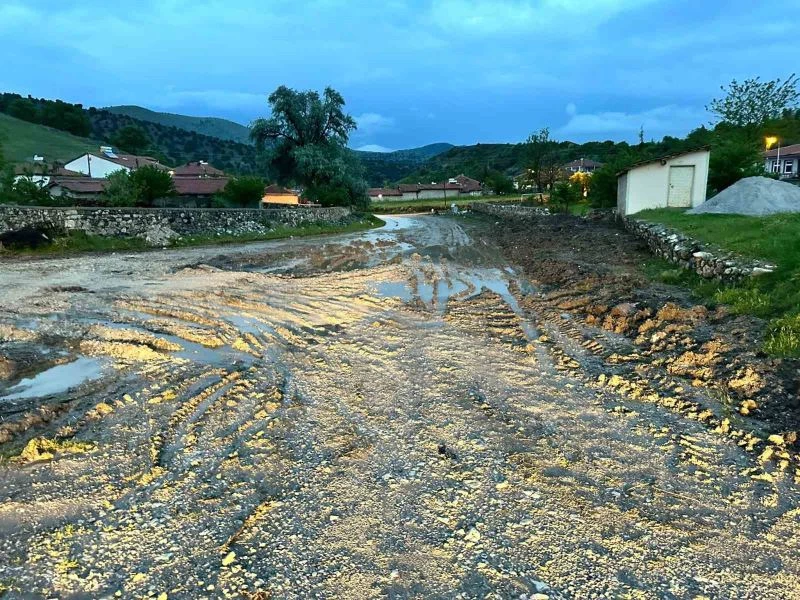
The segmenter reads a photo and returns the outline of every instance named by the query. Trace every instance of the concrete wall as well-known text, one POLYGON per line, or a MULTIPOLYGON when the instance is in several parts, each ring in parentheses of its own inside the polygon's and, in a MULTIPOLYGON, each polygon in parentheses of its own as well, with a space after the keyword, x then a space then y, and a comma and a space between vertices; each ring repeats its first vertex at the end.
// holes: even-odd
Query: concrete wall
POLYGON ((705 202, 710 153, 705 150, 686 154, 666 160, 664 165, 659 161, 652 162, 630 169, 624 177, 620 177, 618 181, 618 209, 620 214, 629 215, 646 209, 663 208, 667 207, 667 200, 669 192, 669 180, 670 166, 694 166, 694 179, 692 187, 691 202, 692 208, 705 202), (624 194, 619 188, 625 184, 624 194))
POLYGON ((351 219, 351 212, 349 208, 334 207, 256 209, 197 209, 175 208, 155 209, 133 208, 57 208, 0 206, 0 233, 28 226, 44 225, 60 231, 82 231, 88 234, 112 237, 145 237, 154 229, 169 229, 180 235, 201 235, 257 233, 264 233, 277 226, 295 226, 314 223, 345 223, 351 219))

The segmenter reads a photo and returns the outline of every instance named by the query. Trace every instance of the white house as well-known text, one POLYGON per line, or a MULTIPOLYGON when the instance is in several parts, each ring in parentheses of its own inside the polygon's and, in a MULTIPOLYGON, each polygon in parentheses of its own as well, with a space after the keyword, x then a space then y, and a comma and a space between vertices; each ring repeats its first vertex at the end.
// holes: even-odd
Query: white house
POLYGON ((689 151, 637 163, 618 174, 617 207, 619 214, 627 215, 648 209, 671 207, 695 207, 705 202, 710 153, 708 147, 689 151))
POLYGON ((68 162, 63 166, 68 170, 77 172, 93 178, 104 178, 113 173, 122 170, 131 171, 143 166, 150 165, 166 170, 167 168, 151 157, 114 153, 110 147, 100 146, 100 153, 86 153, 68 162))
POLYGON ((779 148, 774 148, 764 153, 765 161, 765 167, 768 172, 775 173, 782 179, 794 179, 800 177, 800 143, 779 148))

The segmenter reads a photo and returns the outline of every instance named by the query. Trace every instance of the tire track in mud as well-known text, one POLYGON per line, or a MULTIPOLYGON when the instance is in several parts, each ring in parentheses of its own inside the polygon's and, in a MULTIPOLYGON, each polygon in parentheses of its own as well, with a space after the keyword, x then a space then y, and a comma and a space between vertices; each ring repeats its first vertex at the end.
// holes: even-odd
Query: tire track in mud
POLYGON ((672 375, 658 395, 652 370, 634 378, 641 361, 626 339, 573 320, 510 270, 500 268, 491 250, 471 248, 464 229, 441 219, 397 239, 415 247, 392 264, 336 273, 304 273, 296 277, 251 273, 222 289, 214 281, 229 274, 185 268, 179 277, 188 287, 151 295, 130 294, 91 316, 118 333, 94 328, 92 352, 109 353, 116 372, 106 382, 114 401, 98 388, 88 396, 111 407, 92 415, 75 403, 71 436, 96 443, 95 450, 75 455, 57 451, 53 461, 0 463, 0 475, 15 488, 13 503, 0 497, 0 523, 23 504, 32 512, 22 522, 50 521, 15 534, 15 550, 0 549, 0 580, 9 574, 13 585, 50 594, 204 597, 272 595, 277 597, 488 596, 606 597, 628 595, 684 597, 735 593, 742 597, 794 589, 800 578, 792 557, 797 555, 796 493, 788 479, 753 480, 754 457, 712 430, 708 418, 685 419, 695 406, 680 398, 672 375), (213 293, 192 285, 193 277, 206 280, 213 293))

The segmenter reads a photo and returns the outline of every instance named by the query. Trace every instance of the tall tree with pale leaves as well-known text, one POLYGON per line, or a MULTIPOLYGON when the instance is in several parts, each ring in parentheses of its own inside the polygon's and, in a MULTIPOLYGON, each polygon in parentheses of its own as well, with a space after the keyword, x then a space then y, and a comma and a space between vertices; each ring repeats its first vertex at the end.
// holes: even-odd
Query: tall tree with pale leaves
POLYGON ((713 99, 705 109, 714 114, 722 121, 738 126, 750 128, 761 125, 770 119, 779 118, 784 110, 795 107, 800 99, 797 76, 793 74, 783 80, 779 78, 771 81, 763 81, 758 77, 747 79, 740 83, 735 79, 727 86, 721 86, 721 90, 726 94, 721 98, 713 99))

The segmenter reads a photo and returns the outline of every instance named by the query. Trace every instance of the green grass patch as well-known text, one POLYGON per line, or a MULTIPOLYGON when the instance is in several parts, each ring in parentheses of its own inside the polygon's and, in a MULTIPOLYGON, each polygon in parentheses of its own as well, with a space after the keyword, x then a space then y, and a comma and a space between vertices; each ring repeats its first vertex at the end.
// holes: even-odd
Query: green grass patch
POLYGON ((774 273, 752 278, 737 286, 724 286, 720 283, 704 280, 695 274, 668 266, 656 273, 657 267, 645 268, 646 272, 655 279, 688 287, 707 300, 728 305, 735 313, 756 315, 769 321, 764 349, 771 355, 800 357, 800 214, 782 214, 763 217, 706 214, 702 215, 690 215, 679 209, 659 209, 637 213, 636 217, 649 222, 660 223, 694 238, 745 257, 770 262, 778 267, 774 273))
POLYGON ((20 162, 32 160, 34 154, 43 154, 46 161, 51 162, 55 160, 66 162, 88 151, 96 151, 101 142, 75 136, 71 134, 45 126, 17 119, 8 115, 0 113, 0 140, 2 140, 3 154, 11 162, 20 162))
POLYGON ((446 199, 422 199, 418 200, 373 202, 370 206, 371 212, 391 214, 419 212, 430 212, 430 210, 449 210, 453 202, 459 207, 464 207, 476 203, 520 203, 523 198, 519 195, 510 195, 506 196, 474 196, 462 197, 454 196, 446 199))
MULTIPOLYGON (((185 236, 173 242, 167 247, 176 248, 267 241, 276 239, 356 232, 382 226, 386 223, 373 215, 364 215, 359 219, 343 225, 323 224, 311 224, 295 228, 289 227, 278 227, 266 233, 256 233, 237 235, 209 235, 185 236)), ((63 237, 56 238, 53 244, 33 249, 11 250, 3 251, 0 256, 30 255, 37 256, 65 255, 92 252, 131 252, 155 249, 140 238, 108 237, 90 235, 80 231, 74 231, 63 237)))

